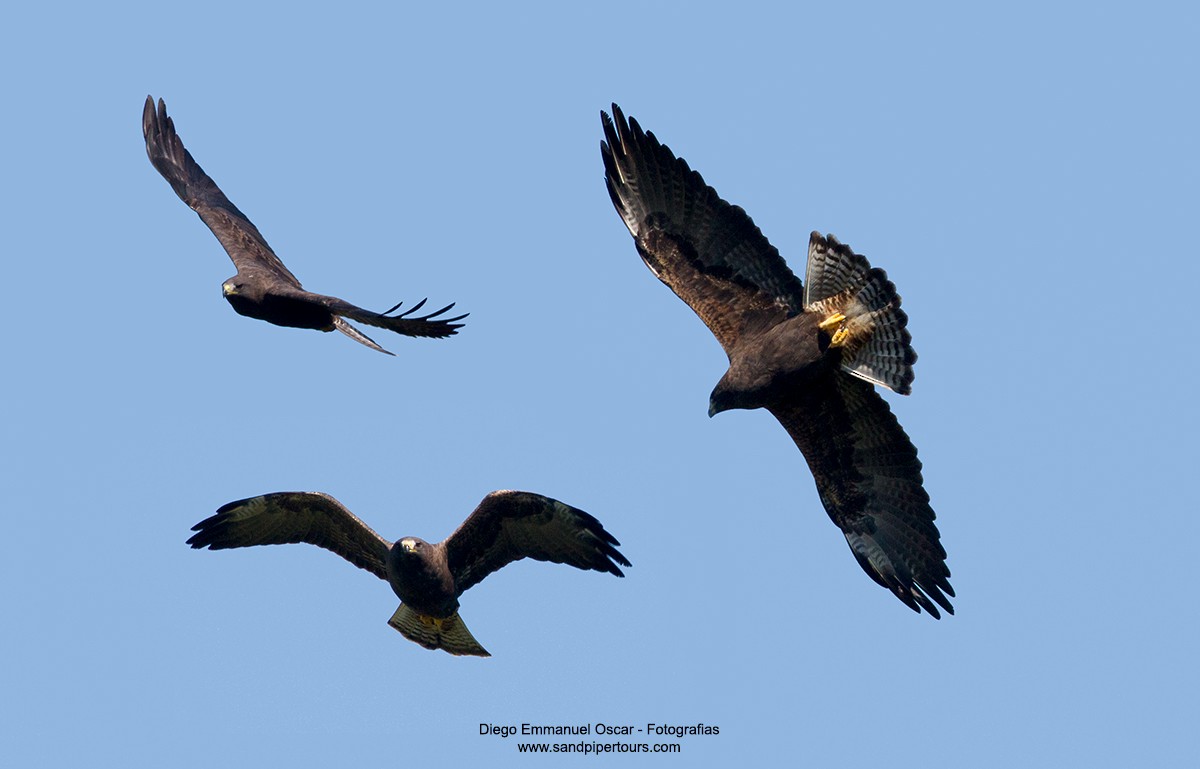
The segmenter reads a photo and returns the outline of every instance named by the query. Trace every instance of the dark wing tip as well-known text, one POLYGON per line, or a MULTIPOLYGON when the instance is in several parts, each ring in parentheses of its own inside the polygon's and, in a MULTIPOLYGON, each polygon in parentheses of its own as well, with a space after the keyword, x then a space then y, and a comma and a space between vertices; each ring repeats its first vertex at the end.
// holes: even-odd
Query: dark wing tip
MULTIPOLYGON (((655 161, 665 166, 674 163, 682 163, 682 172, 685 176, 692 172, 683 159, 677 157, 669 147, 659 141, 653 132, 644 131, 636 119, 632 117, 627 118, 619 106, 612 103, 613 115, 611 119, 602 109, 601 115, 605 138, 601 143, 607 172, 610 179, 617 173, 618 179, 623 180, 624 176, 615 163, 614 154, 625 156, 634 153, 647 156, 662 155, 655 161)), ((700 178, 701 187, 707 187, 700 178)))
POLYGON ((515 510, 532 503, 541 509, 541 515, 549 514, 554 522, 554 528, 564 532, 569 532, 569 536, 583 546, 583 551, 562 560, 556 557, 549 559, 563 563, 567 563, 581 569, 610 573, 618 577, 625 577, 619 566, 632 567, 631 563, 617 548, 621 543, 603 525, 596 517, 585 511, 556 499, 532 492, 512 491, 496 491, 487 496, 493 499, 508 498, 504 504, 515 510))
POLYGON ((612 118, 601 109, 601 117, 605 138, 602 142, 602 152, 607 156, 617 153, 623 155, 628 153, 628 147, 631 133, 639 137, 643 136, 640 127, 634 119, 627 119, 620 107, 613 102, 612 107, 612 118))
MULTIPOLYGON (((940 619, 939 607, 950 615, 954 614, 953 606, 947 597, 956 595, 949 582, 950 571, 945 563, 946 553, 940 542, 940 535, 931 519, 926 523, 927 528, 920 536, 922 543, 915 549, 897 544, 902 540, 896 526, 881 526, 878 521, 868 531, 838 523, 843 529, 852 553, 865 573, 875 582, 889 591, 908 607, 918 613, 923 610, 935 619, 940 619)), ((926 528, 917 521, 918 528, 926 528)))
POLYGON ((214 544, 223 525, 226 517, 220 510, 217 514, 203 520, 192 527, 191 531, 196 532, 185 543, 195 549, 221 549, 214 544))
POLYGON ((892 584, 887 585, 902 602, 918 613, 923 609, 934 619, 941 619, 939 605, 948 615, 955 615, 953 606, 944 594, 954 595, 953 590, 944 576, 928 578, 915 577, 905 583, 892 581, 892 584))
MULTIPOLYGON (((436 324, 449 324, 469 316, 470 312, 448 318, 438 318, 457 304, 453 302, 433 312, 414 318, 407 318, 426 304, 428 298, 424 298, 405 312, 393 316, 389 315, 403 306, 403 300, 380 315, 396 318, 406 318, 412 321, 424 321, 436 324)), ((461 327, 461 323, 453 328, 461 327)))
POLYGON ((453 302, 435 311, 421 315, 413 315, 425 305, 427 300, 423 299, 407 310, 393 315, 405 303, 399 302, 381 313, 366 310, 339 299, 328 296, 325 300, 329 309, 335 316, 335 327, 339 317, 344 317, 405 336, 431 338, 443 338, 454 335, 465 324, 457 322, 469 316, 469 312, 450 317, 440 317, 456 306, 453 302))
POLYGON ((148 135, 155 118, 155 107, 152 95, 147 95, 143 111, 143 129, 144 135, 148 135))
POLYGON ((581 531, 581 535, 585 532, 594 540, 592 544, 594 549, 600 557, 595 559, 591 567, 595 570, 613 574, 618 577, 625 577, 618 565, 630 568, 633 564, 616 548, 621 544, 611 533, 607 531, 599 520, 585 511, 560 503, 567 507, 576 518, 581 531))
POLYGON ((168 182, 179 198, 191 207, 196 208, 199 202, 196 196, 207 194, 219 195, 222 201, 233 211, 244 217, 240 212, 227 201, 186 150, 174 127, 172 118, 168 115, 164 101, 160 97, 156 110, 152 98, 148 95, 143 112, 143 130, 147 154, 153 166, 168 182))
POLYGON ((167 137, 174 134, 173 122, 167 112, 164 100, 160 98, 156 106, 152 96, 148 94, 143 109, 143 133, 148 144, 153 140, 160 144, 167 137))
POLYGON ((614 122, 625 123, 625 117, 621 107, 614 102, 611 105, 611 116, 602 109, 600 113, 602 121, 606 126, 612 126, 614 122))
MULTIPOLYGON (((876 579, 887 588, 903 603, 918 614, 923 610, 934 619, 940 620, 941 616, 938 607, 950 615, 954 615, 955 611, 952 605, 939 587, 921 580, 915 580, 907 584, 897 581, 886 582, 876 579)), ((944 590, 951 595, 955 595, 947 583, 944 590)))
POLYGON ((624 188, 627 180, 648 174, 657 174, 677 164, 679 174, 698 190, 719 199, 715 192, 706 184, 701 176, 690 168, 685 160, 676 156, 669 146, 659 141, 653 132, 643 130, 636 118, 626 116, 618 105, 614 103, 612 119, 602 110, 601 115, 605 138, 601 143, 601 148, 609 190, 619 211, 626 213, 631 208, 621 197, 618 188, 624 188))
POLYGON ((212 550, 227 549, 230 545, 221 544, 231 523, 232 514, 254 498, 249 498, 226 503, 219 507, 213 515, 195 524, 191 529, 195 534, 188 539, 186 543, 194 549, 202 549, 207 548, 212 550))

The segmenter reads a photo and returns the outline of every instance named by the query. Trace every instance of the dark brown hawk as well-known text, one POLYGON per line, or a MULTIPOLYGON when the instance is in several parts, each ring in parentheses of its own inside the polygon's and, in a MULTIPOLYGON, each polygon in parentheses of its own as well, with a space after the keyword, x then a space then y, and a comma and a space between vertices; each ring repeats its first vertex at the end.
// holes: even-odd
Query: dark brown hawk
POLYGON ((688 164, 613 105, 613 119, 601 112, 605 137, 601 149, 610 196, 650 270, 698 314, 729 355, 729 367, 710 396, 710 416, 731 408, 767 408, 784 426, 807 460, 824 507, 868 575, 911 608, 941 618, 937 606, 952 614, 950 576, 915 448, 873 385, 881 385, 902 394, 910 393, 915 358, 899 297, 885 273, 831 236, 811 235, 805 282, 799 280, 745 212, 721 199, 688 164))
POLYGON ((467 629, 458 612, 461 593, 509 563, 529 558, 624 576, 618 565, 629 567, 630 563, 615 547, 620 544, 592 515, 546 496, 521 491, 496 491, 488 494, 455 532, 436 545, 415 537, 405 537, 393 543, 383 538, 331 496, 314 492, 279 492, 229 503, 193 528, 196 533, 186 542, 194 548, 219 549, 304 542, 324 548, 387 581, 402 602, 388 623, 409 639, 429 649, 442 649, 454 655, 490 656, 467 629))
POLYGON ((281 326, 330 331, 335 329, 373 349, 392 355, 349 323, 347 319, 386 329, 406 336, 439 338, 453 335, 462 324, 454 323, 467 316, 438 318, 455 305, 451 304, 435 312, 421 316, 412 315, 425 304, 425 299, 403 313, 392 315, 402 303, 383 313, 365 310, 338 298, 305 291, 298 280, 275 254, 252 222, 232 203, 194 160, 181 141, 161 98, 156 111, 153 99, 149 95, 144 105, 143 130, 149 159, 182 200, 197 213, 218 239, 236 266, 237 274, 222 285, 224 297, 237 313, 281 326))

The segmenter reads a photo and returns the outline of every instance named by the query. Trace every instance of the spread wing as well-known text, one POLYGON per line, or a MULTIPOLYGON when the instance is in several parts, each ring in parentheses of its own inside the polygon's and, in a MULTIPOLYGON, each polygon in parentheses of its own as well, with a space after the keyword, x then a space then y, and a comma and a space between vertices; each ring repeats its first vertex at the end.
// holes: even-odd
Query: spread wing
POLYGON ((152 97, 148 96, 144 106, 143 129, 149 159, 182 200, 197 213, 218 239, 241 274, 276 277, 297 287, 301 284, 276 255, 252 222, 233 204, 195 161, 182 143, 166 110, 164 101, 159 99, 156 111, 152 97))
POLYGON ((634 118, 627 121, 619 108, 613 104, 613 119, 601 112, 605 138, 601 145, 608 189, 614 205, 633 236, 640 255, 653 272, 701 317, 728 353, 747 329, 771 326, 803 310, 802 284, 743 209, 725 202, 683 159, 677 157, 651 133, 644 132, 634 118))
POLYGON ((577 568, 611 573, 619 577, 624 575, 616 564, 628 567, 630 563, 615 547, 620 544, 591 514, 544 496, 520 491, 497 491, 489 494, 455 532, 444 541, 448 564, 460 594, 492 573, 512 562, 528 557, 537 560, 568 564, 577 568))
MULTIPOLYGON (((307 295, 322 303, 335 315, 392 331, 407 336, 441 338, 454 335, 463 324, 455 322, 464 319, 468 314, 445 318, 439 317, 454 307, 454 302, 434 312, 421 315, 414 315, 426 303, 425 298, 401 314, 392 314, 402 306, 398 304, 383 313, 378 313, 364 309, 338 298, 313 294, 307 295)), ((338 329, 348 334, 339 324, 338 329)))
POLYGON ((309 543, 336 553, 358 567, 386 580, 386 559, 391 543, 384 539, 332 497, 322 493, 310 492, 278 492, 233 502, 219 508, 217 513, 194 526, 192 530, 197 532, 186 542, 194 548, 208 548, 214 550, 261 545, 309 543))
POLYGON ((923 608, 935 618, 941 617, 934 603, 953 615, 953 608, 945 595, 954 596, 933 510, 922 484, 921 465, 916 450, 887 405, 870 384, 838 370, 827 379, 827 384, 797 391, 787 402, 768 407, 789 433, 809 463, 826 513, 842 530, 859 564, 876 582, 891 590, 901 601, 918 612, 923 608))

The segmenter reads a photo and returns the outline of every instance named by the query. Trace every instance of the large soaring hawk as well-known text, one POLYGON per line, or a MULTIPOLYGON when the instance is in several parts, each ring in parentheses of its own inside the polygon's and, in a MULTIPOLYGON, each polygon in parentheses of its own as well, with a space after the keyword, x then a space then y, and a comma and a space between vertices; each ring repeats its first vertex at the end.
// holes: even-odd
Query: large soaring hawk
POLYGON ((801 283, 745 212, 721 199, 688 164, 613 105, 613 119, 601 112, 605 138, 601 148, 610 198, 633 236, 638 252, 653 273, 698 314, 724 347, 731 363, 711 395, 709 416, 731 408, 766 408, 782 423, 807 460, 824 507, 868 575, 910 607, 939 618, 938 605, 951 614, 949 572, 915 448, 873 385, 881 385, 902 394, 910 393, 915 358, 900 300, 886 274, 831 236, 811 235, 805 282, 801 283))

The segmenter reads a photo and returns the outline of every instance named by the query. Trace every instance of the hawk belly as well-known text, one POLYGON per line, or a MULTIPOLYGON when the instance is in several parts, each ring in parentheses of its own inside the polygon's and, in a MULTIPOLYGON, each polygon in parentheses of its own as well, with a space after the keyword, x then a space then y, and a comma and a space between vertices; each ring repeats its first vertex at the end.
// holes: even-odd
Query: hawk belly
POLYGON ((241 315, 266 321, 279 326, 328 331, 333 330, 333 316, 328 310, 318 304, 288 298, 269 295, 258 301, 239 294, 228 294, 226 299, 236 312, 241 315))

